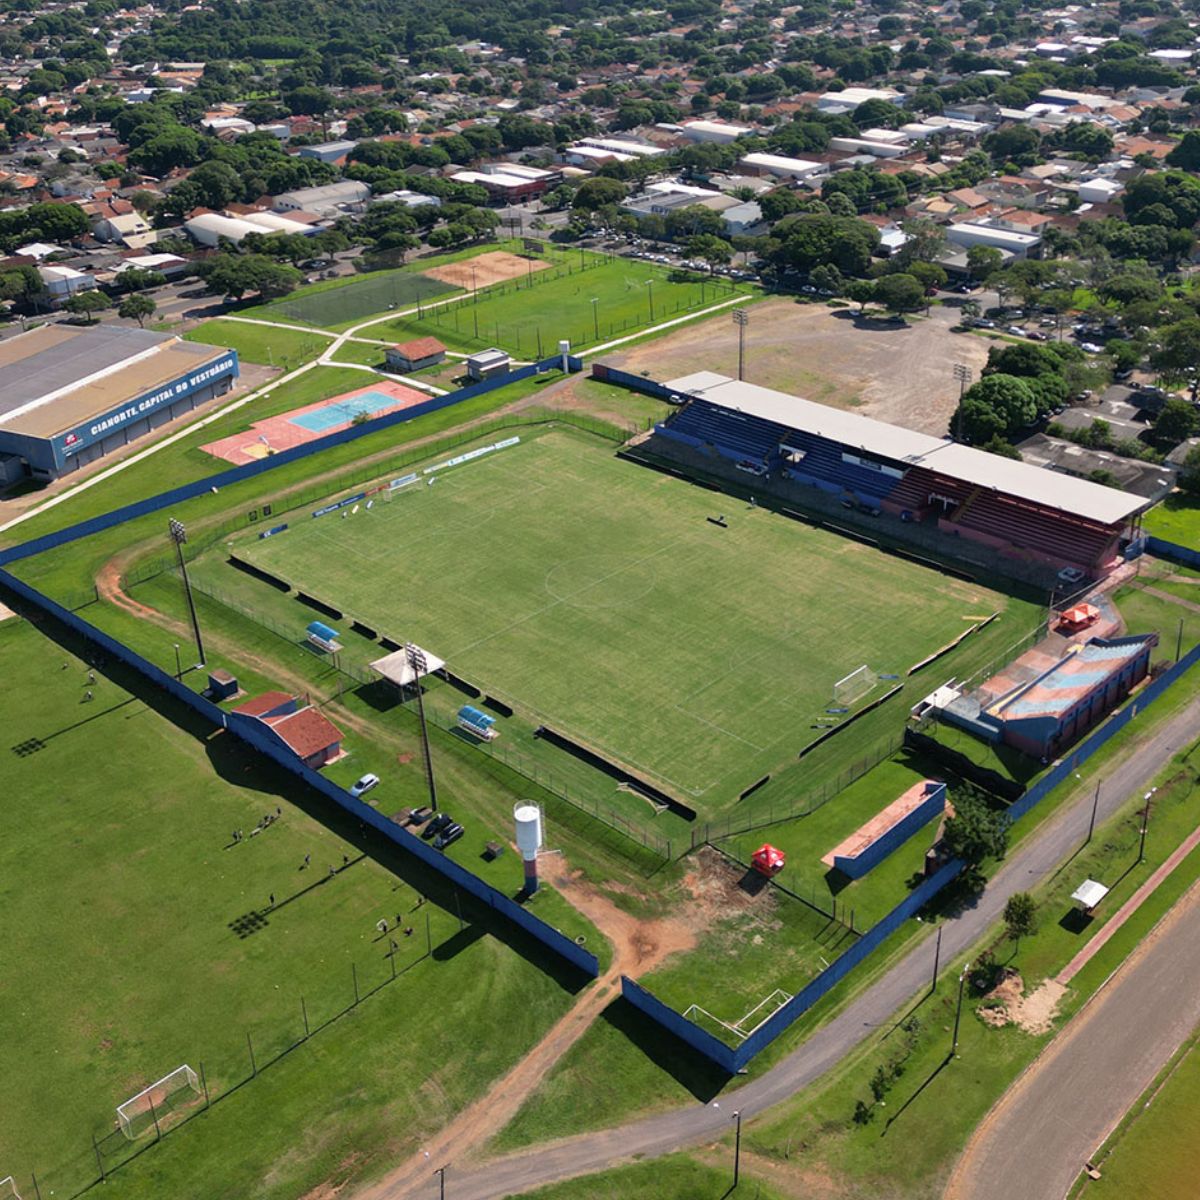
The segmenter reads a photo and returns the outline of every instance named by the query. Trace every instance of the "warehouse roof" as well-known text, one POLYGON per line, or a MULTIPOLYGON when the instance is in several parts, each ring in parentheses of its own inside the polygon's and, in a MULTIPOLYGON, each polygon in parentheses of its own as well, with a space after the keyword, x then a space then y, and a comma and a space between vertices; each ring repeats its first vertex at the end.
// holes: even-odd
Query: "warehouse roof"
POLYGON ((198 368, 229 351, 183 341, 174 336, 118 326, 75 327, 57 323, 20 334, 0 343, 0 429, 37 437, 54 436, 198 368))
POLYGON ((702 371, 666 382, 670 390, 862 450, 903 465, 918 466, 967 482, 1106 525, 1115 525, 1148 505, 1148 500, 1084 480, 1005 458, 945 439, 937 438, 708 371, 702 371))

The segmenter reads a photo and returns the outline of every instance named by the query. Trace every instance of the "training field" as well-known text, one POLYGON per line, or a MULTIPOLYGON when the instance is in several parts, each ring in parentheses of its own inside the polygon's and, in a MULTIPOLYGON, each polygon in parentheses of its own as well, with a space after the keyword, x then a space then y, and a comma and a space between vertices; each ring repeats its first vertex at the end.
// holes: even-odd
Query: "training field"
POLYGON ((878 673, 900 673, 1006 603, 1001 595, 616 458, 611 445, 561 427, 440 474, 346 518, 293 516, 289 531, 266 540, 246 539, 235 545, 239 556, 396 640, 412 639, 446 660, 452 672, 712 811, 764 773, 785 763, 815 737, 836 680, 865 663, 878 673), (725 513, 728 529, 707 521, 725 513))
POLYGON ((453 284, 412 271, 388 271, 374 274, 341 286, 311 292, 277 302, 270 307, 269 314, 273 319, 290 319, 323 326, 349 323, 386 310, 392 306, 401 307, 436 298, 454 290, 453 284))
MULTIPOLYGON (((559 339, 568 339, 575 348, 623 336, 745 292, 744 288, 723 279, 674 278, 660 266, 635 260, 607 259, 599 254, 555 256, 553 267, 430 307, 420 320, 415 315, 374 326, 372 336, 402 341, 431 334, 455 351, 474 351, 494 345, 524 359, 555 354, 559 339)), ((469 259, 454 266, 469 269, 469 259)))

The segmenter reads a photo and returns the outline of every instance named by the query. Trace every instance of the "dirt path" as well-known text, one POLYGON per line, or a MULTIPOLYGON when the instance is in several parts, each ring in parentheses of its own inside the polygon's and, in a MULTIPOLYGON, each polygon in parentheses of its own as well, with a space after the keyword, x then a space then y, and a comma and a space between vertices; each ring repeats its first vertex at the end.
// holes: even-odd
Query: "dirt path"
POLYGON ((1190 611, 1200 613, 1200 603, 1193 602, 1163 590, 1147 584, 1138 584, 1139 589, 1158 599, 1177 605, 1190 611))
POLYGON ((591 920, 613 945, 610 969, 582 992, 572 1007, 526 1055, 482 1096, 466 1108, 403 1165, 357 1195, 358 1200, 395 1200, 429 1179, 430 1172, 452 1156, 457 1164, 466 1161, 509 1123, 527 1098, 619 993, 621 974, 636 977, 654 969, 673 953, 689 950, 696 942, 696 930, 677 918, 643 922, 620 909, 612 900, 572 869, 560 854, 546 854, 541 861, 542 878, 553 885, 578 910, 591 920))

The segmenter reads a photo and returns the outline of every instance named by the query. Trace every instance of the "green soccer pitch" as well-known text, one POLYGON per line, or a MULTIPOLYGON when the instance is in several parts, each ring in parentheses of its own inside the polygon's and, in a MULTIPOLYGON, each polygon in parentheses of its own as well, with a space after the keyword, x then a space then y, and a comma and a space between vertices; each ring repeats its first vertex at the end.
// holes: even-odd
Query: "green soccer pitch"
MULTIPOLYGON (((412 640, 447 661, 449 669, 562 733, 568 734, 712 813, 757 778, 787 763, 815 736, 837 680, 865 663, 880 674, 904 674, 909 667, 1008 602, 1003 595, 616 458, 610 445, 565 428, 557 428, 410 486, 350 516, 293 517, 287 533, 234 543, 237 556, 397 640, 412 640), (708 521, 720 513, 727 517, 727 529, 708 521)), ((1019 636, 1001 620, 999 637, 1019 636)))

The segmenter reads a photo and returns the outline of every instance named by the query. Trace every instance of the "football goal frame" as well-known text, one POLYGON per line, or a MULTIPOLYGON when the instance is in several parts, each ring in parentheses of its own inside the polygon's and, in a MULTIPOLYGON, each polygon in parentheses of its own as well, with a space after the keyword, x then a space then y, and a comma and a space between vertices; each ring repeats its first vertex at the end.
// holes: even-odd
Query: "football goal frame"
POLYGON ((872 691, 878 682, 875 672, 864 664, 837 681, 833 687, 833 699, 837 704, 848 706, 854 704, 872 691))
POLYGON ((174 1112, 203 1094, 198 1075, 189 1065, 184 1064, 130 1098, 117 1107, 117 1119, 123 1133, 131 1142, 152 1128, 161 1135, 161 1123, 174 1112))
POLYGON ((21 1196, 17 1189, 14 1178, 11 1175, 0 1179, 0 1200, 21 1200, 21 1196))

